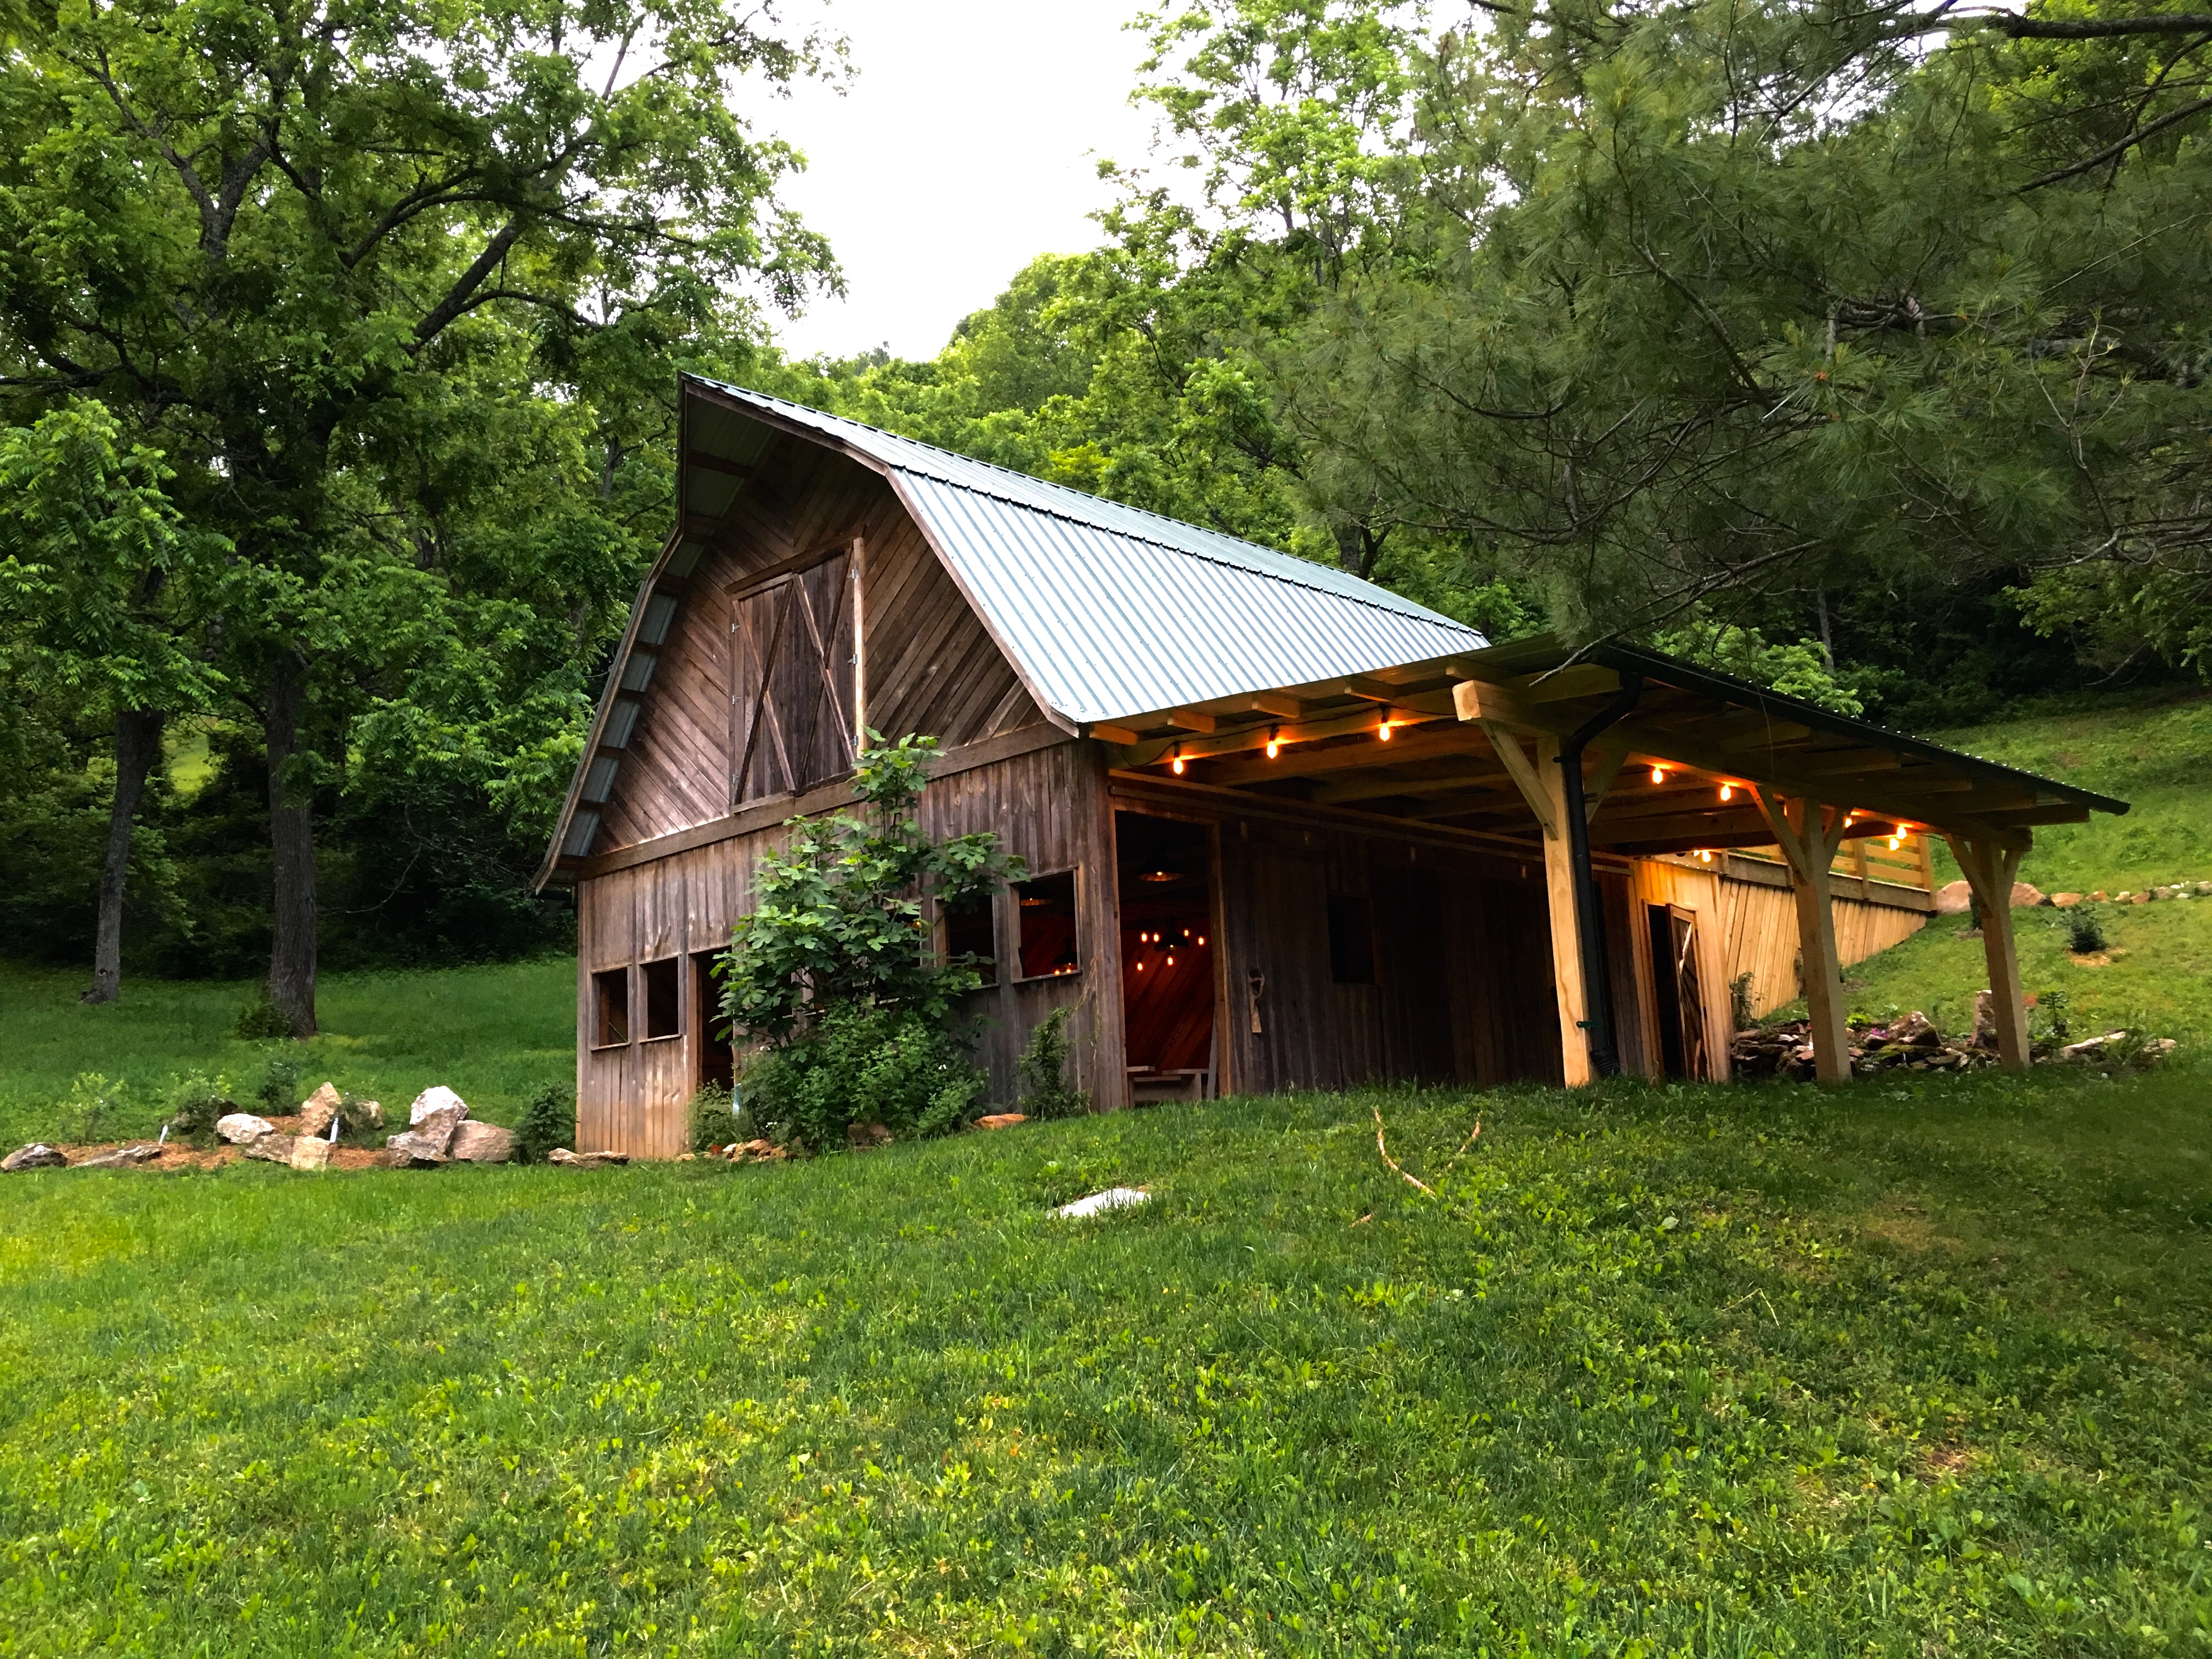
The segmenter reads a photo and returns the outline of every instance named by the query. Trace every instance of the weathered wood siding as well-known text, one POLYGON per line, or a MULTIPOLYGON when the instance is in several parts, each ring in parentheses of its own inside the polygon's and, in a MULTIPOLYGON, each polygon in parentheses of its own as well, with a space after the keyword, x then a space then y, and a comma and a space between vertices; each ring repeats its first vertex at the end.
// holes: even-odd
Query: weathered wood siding
MULTIPOLYGON (((1803 994, 1797 930, 1793 896, 1788 886, 1763 880, 1723 879, 1725 977, 1729 981, 1749 972, 1751 1012, 1759 1017, 1795 1000, 1803 994)), ((1927 914, 1899 902, 1869 902, 1847 895, 1852 883, 1838 877, 1832 905, 1839 961, 1847 968, 1906 939, 1925 925, 1927 914)))
POLYGON ((681 601, 653 672, 630 751, 604 811, 595 855, 708 823, 729 813, 739 714, 732 626, 741 596, 761 582, 815 562, 845 558, 856 538, 862 544, 860 672, 867 725, 889 737, 931 734, 947 748, 1039 724, 1043 716, 884 480, 854 462, 795 438, 778 437, 750 483, 732 499, 713 545, 681 589, 681 601))
MULTIPOLYGON (((579 881, 579 1147, 669 1158, 684 1150, 685 1104, 695 1090, 704 1053, 691 975, 696 954, 723 949, 737 917, 749 911, 762 854, 787 844, 789 830, 776 823, 583 878, 579 881), (673 955, 684 961, 683 1030, 676 1038, 643 1040, 641 963, 673 955), (599 1050, 590 1047, 592 974, 608 968, 631 969, 631 1042, 599 1050)), ((1096 745, 1069 740, 945 775, 925 793, 920 816, 926 830, 938 837, 992 830, 1036 872, 1076 870, 1082 969, 1073 975, 1016 983, 1010 974, 972 1000, 978 1060, 991 1074, 994 1099, 1011 1102, 1017 1091, 1015 1060, 1031 1028, 1056 1006, 1075 1005, 1076 1081, 1112 1104, 1120 1101, 1119 945, 1114 927, 1110 844, 1102 763, 1096 745)), ((1012 968, 1014 907, 1002 901, 996 908, 1002 965, 1012 968)))

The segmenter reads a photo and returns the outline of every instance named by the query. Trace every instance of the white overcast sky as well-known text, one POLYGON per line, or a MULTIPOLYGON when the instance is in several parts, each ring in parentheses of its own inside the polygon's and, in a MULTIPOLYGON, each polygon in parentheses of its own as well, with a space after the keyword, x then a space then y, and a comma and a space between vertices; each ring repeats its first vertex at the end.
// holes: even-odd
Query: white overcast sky
POLYGON ((991 301, 1018 269, 1038 253, 1083 251, 1103 239, 1086 215, 1107 204, 1112 192, 1096 175, 1097 156, 1137 167, 1146 162, 1153 115, 1127 104, 1144 44, 1121 26, 1141 8, 1139 0, 832 0, 786 10, 790 22, 818 18, 848 39, 854 74, 842 98, 815 84, 752 106, 757 129, 783 137, 806 154, 809 171, 788 183, 784 194, 814 228, 828 234, 846 275, 848 298, 817 301, 802 319, 774 320, 779 340, 795 356, 857 354, 881 344, 906 358, 934 356, 961 318, 991 301))

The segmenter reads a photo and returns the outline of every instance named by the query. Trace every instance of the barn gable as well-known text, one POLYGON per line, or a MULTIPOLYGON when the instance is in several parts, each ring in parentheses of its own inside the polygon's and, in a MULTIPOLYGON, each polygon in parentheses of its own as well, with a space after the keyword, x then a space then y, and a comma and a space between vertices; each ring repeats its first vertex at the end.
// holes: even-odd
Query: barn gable
POLYGON ((686 377, 682 390, 678 526, 636 604, 539 879, 572 873, 589 859, 728 820, 742 808, 789 801, 848 771, 858 732, 927 732, 949 749, 1032 728, 1111 736, 1115 718, 1482 647, 1473 630, 1346 574, 733 386, 686 377))

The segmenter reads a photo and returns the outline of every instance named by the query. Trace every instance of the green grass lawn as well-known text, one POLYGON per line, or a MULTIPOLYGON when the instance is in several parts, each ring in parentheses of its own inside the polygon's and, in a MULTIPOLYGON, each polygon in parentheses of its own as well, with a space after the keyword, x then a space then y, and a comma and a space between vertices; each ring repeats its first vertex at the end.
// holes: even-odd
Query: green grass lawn
MULTIPOLYGON (((2212 695, 2169 691, 2040 714, 1968 729, 1929 734, 1936 740, 1979 756, 2127 799, 2133 809, 2124 817, 2095 814, 2087 824, 2040 827, 2020 873, 2046 891, 2142 890, 2156 883, 2212 878, 2212 695)), ((1960 873, 1940 841, 1936 850, 1941 881, 1954 880, 1960 873)))
POLYGON ((440 971, 325 975, 318 994, 323 1036, 302 1044, 237 1041, 230 1032, 254 985, 126 978, 121 1002, 88 1008, 76 1001, 88 974, 0 963, 0 1141, 9 1146, 57 1133, 58 1112, 78 1074, 94 1072, 123 1085, 112 1135, 153 1134, 163 1120, 173 1084, 187 1072, 226 1076, 244 1100, 276 1053, 298 1059, 305 1092, 328 1076, 342 1088, 401 1108, 434 1082, 456 1088, 477 1115, 510 1125, 530 1093, 544 1081, 574 1081, 575 963, 568 957, 440 971))
POLYGON ((801 1165, 465 1170, 314 1178, 255 1164, 197 1176, 56 1173, 8 1178, 0 1198, 0 1651, 11 1655, 975 1652, 2058 1655, 2201 1653, 2212 1640, 2212 1559, 2203 1479, 2212 1449, 2212 1137, 2201 1073, 2141 1078, 1916 1079, 1823 1094, 1790 1087, 1380 1095, 1396 1154, 1441 1192, 1427 1199, 1382 1168, 1366 1097, 1247 1100, 1074 1121, 801 1165), (1049 1204, 1114 1182, 1150 1186, 1148 1207, 1086 1224, 1051 1219, 1049 1204), (1437 1176, 1476 1110, 1485 1133, 1456 1170, 1437 1176))

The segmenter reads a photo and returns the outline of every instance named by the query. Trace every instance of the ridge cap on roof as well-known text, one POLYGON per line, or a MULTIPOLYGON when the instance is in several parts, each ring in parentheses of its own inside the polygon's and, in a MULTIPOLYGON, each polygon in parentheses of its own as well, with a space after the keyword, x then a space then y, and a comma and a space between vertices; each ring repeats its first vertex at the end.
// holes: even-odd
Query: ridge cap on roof
POLYGON ((1050 489, 1071 498, 1071 504, 1091 501, 1176 530, 1194 532, 1273 558, 1303 565, 1370 591, 1379 598, 1304 579, 1293 570, 1273 570, 1237 564, 1164 538, 1143 536, 1124 526, 996 494, 964 481, 886 461, 896 471, 918 472, 948 488, 969 490, 1021 509, 1064 518, 1111 534, 1123 534, 1173 553, 1227 566, 1379 610, 1408 615, 1485 638, 1481 631, 1355 574, 1215 530, 969 456, 847 416, 816 408, 756 389, 695 374, 687 376, 708 386, 854 428, 936 455, 1006 477, 1025 486, 1050 489))

